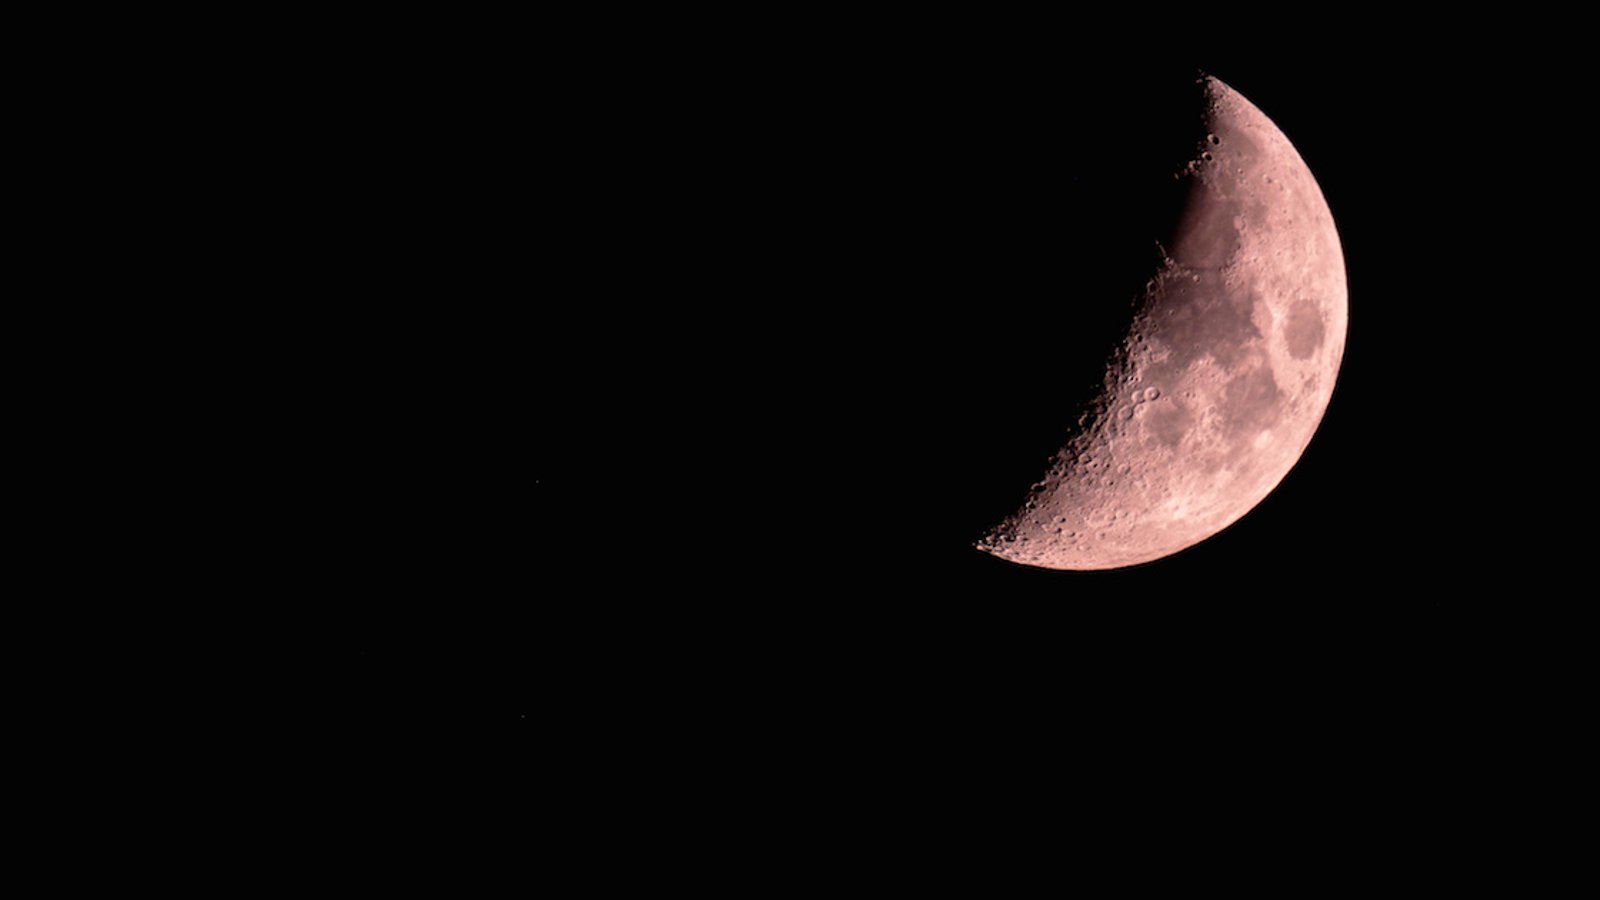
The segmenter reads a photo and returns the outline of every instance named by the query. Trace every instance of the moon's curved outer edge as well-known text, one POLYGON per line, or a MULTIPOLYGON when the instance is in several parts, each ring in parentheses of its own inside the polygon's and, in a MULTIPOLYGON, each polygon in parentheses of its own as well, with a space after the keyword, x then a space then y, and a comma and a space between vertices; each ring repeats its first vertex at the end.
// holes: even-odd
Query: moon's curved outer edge
POLYGON ((1108 365, 1102 396, 1020 509, 979 542, 977 548, 1012 562, 1055 569, 1088 570, 1118 568, 1159 559, 1205 540, 1240 519, 1272 491, 1300 458, 1327 409, 1343 354, 1348 319, 1345 265, 1331 212, 1313 175, 1286 137, 1260 110, 1220 80, 1204 78, 1208 132, 1182 176, 1190 182, 1190 196, 1170 254, 1148 286, 1129 334, 1108 365))

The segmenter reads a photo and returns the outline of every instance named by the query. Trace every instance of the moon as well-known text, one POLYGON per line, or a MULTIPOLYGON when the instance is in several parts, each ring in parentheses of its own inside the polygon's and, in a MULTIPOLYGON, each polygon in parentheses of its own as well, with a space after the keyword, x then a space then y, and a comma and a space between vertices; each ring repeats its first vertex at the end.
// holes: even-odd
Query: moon
POLYGON ((1187 183, 1187 199, 1170 247, 1138 299, 1131 329, 1110 357, 1099 396, 1018 510, 976 544, 978 549, 1014 563, 1060 570, 1110 570, 1152 561, 1197 544, 1236 522, 1269 494, 1298 461, 1321 421, 1330 400, 1344 351, 1348 314, 1344 258, 1331 212, 1313 175, 1284 134, 1259 109, 1221 81, 1206 75, 1204 127, 1191 161, 1175 176, 1187 183))

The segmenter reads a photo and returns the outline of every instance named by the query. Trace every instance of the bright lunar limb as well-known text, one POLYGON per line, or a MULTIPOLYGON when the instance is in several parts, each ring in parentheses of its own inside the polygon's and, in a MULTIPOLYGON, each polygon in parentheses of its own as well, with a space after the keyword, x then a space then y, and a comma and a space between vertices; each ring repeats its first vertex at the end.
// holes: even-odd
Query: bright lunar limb
POLYGON ((1344 349, 1347 321, 1347 288, 1342 250, 1327 203, 1309 169, 1281 131, 1256 107, 1216 78, 1205 78, 1206 129, 1183 176, 1190 193, 1168 257, 1147 287, 1130 332, 1109 363, 1102 394, 1021 508, 978 543, 978 548, 1012 562, 1055 569, 1092 570, 1118 568, 1162 558, 1209 538, 1246 514, 1276 487, 1303 453, 1328 407, 1344 349))

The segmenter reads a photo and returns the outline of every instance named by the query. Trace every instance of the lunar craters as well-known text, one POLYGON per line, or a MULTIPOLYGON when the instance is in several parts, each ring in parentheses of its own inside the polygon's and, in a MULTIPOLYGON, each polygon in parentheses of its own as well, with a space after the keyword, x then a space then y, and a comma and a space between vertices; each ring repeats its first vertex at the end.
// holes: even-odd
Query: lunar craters
POLYGON ((1276 486, 1304 451, 1327 405, 1343 351, 1346 305, 1343 259, 1331 215, 1311 173, 1280 131, 1256 108, 1215 79, 1209 81, 1208 129, 1182 176, 1190 180, 1187 203, 1168 257, 1148 283, 1129 335, 1108 362, 1102 395, 1018 511, 977 545, 1010 561, 1063 569, 1107 569, 1158 559, 1206 539, 1245 514, 1276 486))

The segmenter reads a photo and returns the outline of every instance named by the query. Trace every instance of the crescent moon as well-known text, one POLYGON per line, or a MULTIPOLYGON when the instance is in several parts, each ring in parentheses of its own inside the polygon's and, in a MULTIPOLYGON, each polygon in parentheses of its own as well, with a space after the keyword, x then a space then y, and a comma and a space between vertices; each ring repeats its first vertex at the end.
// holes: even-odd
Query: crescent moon
POLYGON ((1179 177, 1189 182, 1188 197, 1170 250, 1139 301, 1131 329, 1109 361, 1100 396, 1019 509, 977 543, 978 549, 1016 563, 1061 570, 1103 570, 1151 562, 1197 544, 1234 523, 1268 495, 1298 461, 1320 423, 1330 400, 1344 351, 1348 315, 1346 274, 1341 246, 1329 207, 1309 168, 1279 128, 1244 97, 1214 77, 1204 77, 1206 133, 1179 177))

